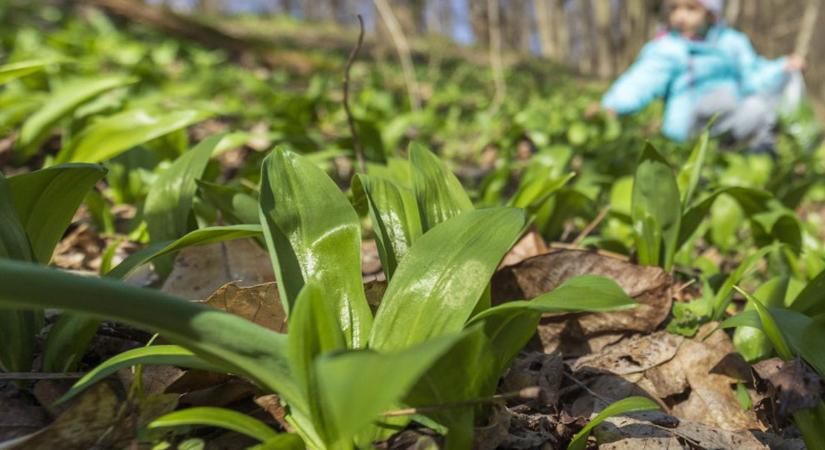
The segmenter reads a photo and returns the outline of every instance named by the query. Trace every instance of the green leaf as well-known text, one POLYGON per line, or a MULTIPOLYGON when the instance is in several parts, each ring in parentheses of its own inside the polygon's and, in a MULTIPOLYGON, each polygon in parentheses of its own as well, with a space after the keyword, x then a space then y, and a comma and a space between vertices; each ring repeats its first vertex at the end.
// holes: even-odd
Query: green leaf
POLYGON ((214 135, 205 139, 193 148, 176 159, 165 171, 160 174, 150 188, 145 201, 144 212, 150 237, 153 241, 170 240, 184 235, 188 230, 189 219, 193 198, 197 189, 196 179, 201 176, 214 150, 223 138, 223 135, 214 135))
POLYGON ((707 154, 710 132, 706 128, 699 138, 690 156, 679 172, 677 179, 678 184, 681 195, 681 201, 682 209, 686 210, 691 204, 694 193, 700 180, 701 174, 707 154))
POLYGON ((422 415, 447 428, 446 439, 446 449, 464 449, 472 447, 475 406, 455 407, 454 404, 478 399, 492 394, 501 375, 500 366, 491 348, 489 339, 480 325, 470 327, 463 332, 459 341, 433 364, 414 386, 404 400, 404 404, 416 407, 429 407, 453 404, 451 408, 429 410, 422 415))
POLYGON ((50 329, 44 346, 42 368, 43 372, 68 372, 76 370, 99 326, 101 321, 83 315, 69 314, 61 314, 54 326, 50 329))
POLYGON ((356 434, 378 418, 379 414, 396 405, 428 368, 460 339, 461 335, 456 334, 432 339, 420 344, 396 352, 380 353, 369 350, 352 351, 341 354, 327 354, 315 360, 315 371, 325 422, 328 427, 327 442, 331 448, 348 445, 356 434))
POLYGON ((821 271, 819 274, 806 284, 802 291, 796 296, 790 306, 795 311, 811 316, 817 316, 825 313, 825 271, 821 271))
POLYGON ((421 144, 416 142, 411 142, 409 148, 410 159, 414 191, 421 220, 422 231, 426 232, 438 224, 463 212, 473 209, 472 202, 459 181, 453 173, 449 171, 442 161, 421 144))
POLYGON ((87 373, 72 386, 57 402, 59 403, 67 401, 89 387, 124 368, 140 365, 171 365, 194 369, 206 370, 220 372, 225 371, 214 364, 206 361, 185 348, 174 345, 157 345, 134 348, 116 355, 103 362, 87 373))
POLYGON ((186 348, 207 361, 246 376, 268 389, 278 393, 288 402, 299 398, 287 366, 286 357, 286 337, 236 316, 157 291, 130 286, 118 281, 78 276, 26 263, 0 260, 0 279, 5 280, 0 294, 0 307, 35 309, 55 308, 121 322, 157 332, 170 341, 186 348))
POLYGON ((750 269, 770 252, 778 248, 778 245, 773 245, 758 250, 746 258, 737 266, 736 270, 727 277, 722 285, 716 293, 713 302, 713 320, 720 320, 723 316, 726 309, 730 301, 731 295, 734 289, 735 285, 739 283, 750 269))
POLYGON ((748 300, 749 304, 753 306, 759 316, 762 326, 762 330, 770 341, 780 358, 784 360, 788 360, 793 358, 790 348, 778 325, 769 311, 760 300, 741 289, 737 286, 733 287, 748 300))
POLYGON ((99 162, 111 159, 131 148, 193 124, 201 121, 209 115, 201 111, 187 110, 162 113, 154 113, 141 109, 134 109, 96 120, 70 141, 57 155, 56 162, 99 162))
POLYGON ((316 375, 313 371, 313 363, 315 358, 324 353, 346 349, 346 342, 329 297, 325 292, 323 286, 311 280, 302 289, 294 306, 293 312, 289 318, 289 333, 287 343, 287 355, 291 372, 302 391, 306 405, 296 405, 299 409, 304 408, 304 412, 314 419, 314 423, 323 423, 321 419, 321 407, 315 382, 316 375))
POLYGON ((639 263, 647 265, 661 265, 667 272, 671 269, 674 255, 676 251, 682 214, 679 191, 672 168, 649 142, 644 150, 634 178, 631 215, 637 236, 637 246, 639 254, 639 263))
POLYGON ((750 188, 735 186, 737 187, 725 187, 718 189, 693 205, 685 211, 682 217, 677 248, 679 248, 687 242, 697 230, 701 223, 708 215, 714 203, 718 197, 724 194, 736 201, 749 216, 765 210, 767 202, 772 196, 768 192, 750 188))
POLYGON ((65 232, 78 208, 86 195, 107 172, 102 166, 87 164, 66 164, 51 167, 12 177, 8 180, 17 213, 26 231, 37 261, 45 265, 50 261, 54 248, 65 232))
POLYGON ((281 433, 274 437, 258 445, 249 448, 248 450, 305 450, 307 447, 303 440, 298 435, 290 433, 281 433))
POLYGON ((211 426, 231 430, 245 435, 262 442, 277 438, 278 434, 266 424, 246 414, 229 409, 213 407, 193 407, 164 415, 149 423, 148 429, 183 426, 211 426))
POLYGON ((332 301, 341 327, 351 348, 364 347, 373 318, 364 293, 360 267, 361 235, 359 218, 344 194, 322 170, 299 155, 283 149, 277 149, 264 160, 261 179, 260 218, 285 310, 289 314, 300 290, 305 282, 316 281, 321 285, 334 287, 336 291, 332 301))
POLYGON ((357 201, 366 200, 372 222, 379 254, 387 280, 391 279, 398 264, 408 252, 413 242, 421 233, 421 224, 413 192, 409 189, 400 186, 392 181, 378 177, 359 174, 353 179, 352 190, 357 201))
POLYGON ((204 245, 236 239, 261 236, 262 230, 261 225, 241 225, 217 226, 194 230, 174 241, 169 241, 153 243, 128 257, 106 274, 108 278, 124 279, 133 271, 140 266, 149 262, 156 258, 179 251, 188 247, 204 245))
POLYGON ((661 409, 658 404, 646 397, 632 396, 612 403, 605 408, 583 428, 573 436, 573 438, 568 446, 568 450, 584 450, 588 438, 592 429, 611 417, 624 414, 655 410, 661 409))
POLYGON ((0 85, 5 84, 15 79, 35 73, 39 72, 48 66, 56 63, 59 61, 52 59, 46 59, 44 60, 30 60, 7 64, 0 66, 0 85))
POLYGON ((79 80, 66 84, 51 94, 48 101, 37 111, 23 123, 17 143, 22 155, 26 157, 33 155, 48 136, 53 127, 62 119, 68 116, 79 106, 104 92, 136 82, 135 78, 116 77, 96 78, 79 80))
POLYGON ((0 258, 8 258, 23 261, 32 261, 34 258, 28 237, 15 209, 14 202, 7 178, 0 171, 0 258))
MULTIPOLYGON (((740 327, 735 330, 733 337, 733 342, 737 350, 747 361, 752 362, 767 358, 771 355, 773 348, 770 342, 761 330, 750 327, 740 327)), ((783 306, 790 279, 786 276, 777 276, 762 284, 754 293, 754 297, 765 300, 765 306, 772 307, 779 307, 783 306)), ((754 309, 754 305, 749 302, 746 306, 746 310, 754 309)))
POLYGON ((385 293, 377 314, 370 339, 370 348, 382 350, 402 349, 432 337, 459 331, 470 316, 501 259, 517 240, 526 222, 524 212, 511 207, 466 212, 439 225, 419 238, 399 266, 385 293))
MULTIPOLYGON (((36 335, 42 326, 43 318, 42 311, 24 311, 2 308, 0 312, 0 366, 7 371, 27 371, 31 368, 36 342, 36 335)), ((26 234, 14 208, 12 197, 7 179, 0 172, 0 259, 7 258, 23 261, 33 261, 34 257, 26 234)))
POLYGON ((220 211, 224 220, 233 224, 259 224, 258 199, 238 188, 222 185, 201 180, 197 180, 197 184, 204 199, 209 203, 220 211))

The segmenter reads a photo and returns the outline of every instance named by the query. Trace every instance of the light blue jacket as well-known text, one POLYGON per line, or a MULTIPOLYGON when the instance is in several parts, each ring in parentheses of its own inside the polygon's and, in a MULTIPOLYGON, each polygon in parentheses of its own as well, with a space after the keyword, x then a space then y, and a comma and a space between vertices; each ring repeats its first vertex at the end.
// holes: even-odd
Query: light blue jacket
POLYGON ((693 134, 695 121, 694 112, 698 100, 709 93, 718 89, 730 89, 741 98, 758 93, 773 94, 780 92, 786 81, 785 58, 767 60, 757 55, 748 39, 744 34, 723 25, 718 25, 711 27, 704 40, 690 40, 674 32, 666 33, 645 45, 637 59, 625 73, 619 77, 602 99, 602 106, 613 110, 620 114, 627 114, 639 111, 655 99, 664 98, 665 110, 662 133, 669 138, 678 141, 685 141, 693 134))

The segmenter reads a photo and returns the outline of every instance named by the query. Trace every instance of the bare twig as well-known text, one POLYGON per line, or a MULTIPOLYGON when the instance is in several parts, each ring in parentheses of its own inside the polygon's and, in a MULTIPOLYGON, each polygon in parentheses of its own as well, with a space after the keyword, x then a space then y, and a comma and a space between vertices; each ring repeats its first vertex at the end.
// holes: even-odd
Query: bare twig
POLYGON ((405 416, 429 412, 440 411, 446 409, 470 406, 502 400, 517 398, 524 399, 533 399, 538 397, 540 392, 540 387, 528 387, 518 391, 494 395, 489 397, 439 405, 406 408, 393 411, 389 411, 382 414, 385 417, 390 417, 405 416))
POLYGON ((594 220, 590 222, 572 242, 572 246, 579 246, 582 241, 602 222, 608 213, 610 209, 610 204, 600 211, 600 212, 594 219, 594 220))
POLYGON ((815 29, 820 10, 820 0, 808 0, 805 9, 795 47, 794 53, 802 58, 806 58, 809 52, 811 43, 815 29))
POLYGON ((358 40, 356 45, 352 50, 348 58, 345 69, 343 89, 343 103, 353 141, 353 146, 358 164, 360 173, 366 173, 366 164, 362 145, 357 133, 354 119, 349 104, 349 91, 350 73, 351 67, 359 52, 363 44, 364 32, 364 25, 362 16, 359 14, 357 17, 360 29, 358 40))
POLYGON ((372 0, 379 14, 386 25, 389 31, 401 63, 407 89, 409 100, 412 110, 416 111, 420 108, 419 89, 416 78, 409 45, 401 27, 387 0, 372 0))
POLYGON ((26 380, 51 380, 74 379, 82 378, 85 374, 80 372, 54 373, 45 373, 23 372, 8 372, 6 373, 0 373, 0 381, 7 381, 11 380, 15 381, 26 380))

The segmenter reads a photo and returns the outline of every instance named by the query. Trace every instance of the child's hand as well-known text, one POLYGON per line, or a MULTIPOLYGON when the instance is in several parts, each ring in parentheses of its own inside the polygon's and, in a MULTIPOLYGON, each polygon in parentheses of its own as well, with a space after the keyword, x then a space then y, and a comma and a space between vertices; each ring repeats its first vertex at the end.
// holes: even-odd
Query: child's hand
POLYGON ((612 117, 616 117, 617 116, 616 112, 610 109, 603 108, 600 103, 594 102, 589 105, 585 110, 584 115, 586 119, 593 119, 598 116, 598 114, 603 112, 612 117))
POLYGON ((806 62, 804 57, 797 55, 788 55, 786 62, 785 70, 789 72, 805 70, 806 66, 806 62))

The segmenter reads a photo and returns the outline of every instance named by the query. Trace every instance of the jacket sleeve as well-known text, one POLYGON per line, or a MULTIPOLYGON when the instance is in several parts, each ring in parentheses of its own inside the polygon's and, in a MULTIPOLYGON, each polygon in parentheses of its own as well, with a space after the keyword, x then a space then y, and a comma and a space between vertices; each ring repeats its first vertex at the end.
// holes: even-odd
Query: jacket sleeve
POLYGON ((627 114, 636 112, 642 109, 655 99, 666 95, 670 82, 676 74, 679 64, 678 56, 675 51, 668 51, 668 47, 655 41, 646 45, 635 62, 614 83, 602 99, 602 106, 615 111, 620 114, 627 114))
POLYGON ((763 93, 771 94, 781 91, 788 78, 788 74, 785 70, 786 58, 782 57, 774 60, 768 60, 758 55, 753 48, 748 38, 744 35, 737 32, 736 56, 742 91, 744 95, 763 93))

